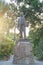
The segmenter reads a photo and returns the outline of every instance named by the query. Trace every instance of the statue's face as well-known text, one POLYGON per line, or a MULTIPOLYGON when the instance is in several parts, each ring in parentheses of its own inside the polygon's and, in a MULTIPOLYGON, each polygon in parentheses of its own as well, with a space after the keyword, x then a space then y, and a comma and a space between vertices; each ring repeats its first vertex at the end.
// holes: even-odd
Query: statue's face
POLYGON ((23 16, 23 12, 20 12, 20 16, 23 16))

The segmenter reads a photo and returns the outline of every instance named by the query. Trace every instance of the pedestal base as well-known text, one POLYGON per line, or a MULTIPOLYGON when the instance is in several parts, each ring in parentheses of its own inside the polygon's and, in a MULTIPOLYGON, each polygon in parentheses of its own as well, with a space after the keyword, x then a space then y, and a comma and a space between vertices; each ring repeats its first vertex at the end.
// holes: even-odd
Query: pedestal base
POLYGON ((25 39, 22 39, 18 41, 16 46, 15 47, 14 52, 14 56, 13 63, 20 64, 25 64, 34 63, 34 61, 32 51, 32 45, 29 41, 25 39))

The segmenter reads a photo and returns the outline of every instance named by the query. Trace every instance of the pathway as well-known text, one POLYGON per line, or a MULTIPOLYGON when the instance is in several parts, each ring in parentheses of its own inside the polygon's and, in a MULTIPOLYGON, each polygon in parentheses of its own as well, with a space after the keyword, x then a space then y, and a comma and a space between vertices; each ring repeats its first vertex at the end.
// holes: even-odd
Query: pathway
MULTIPOLYGON (((29 65, 27 64, 14 64, 12 63, 13 59, 13 56, 11 56, 11 58, 7 61, 0 61, 0 65, 29 65)), ((34 64, 28 64, 31 65, 43 65, 43 61, 36 61, 36 59, 34 64)))

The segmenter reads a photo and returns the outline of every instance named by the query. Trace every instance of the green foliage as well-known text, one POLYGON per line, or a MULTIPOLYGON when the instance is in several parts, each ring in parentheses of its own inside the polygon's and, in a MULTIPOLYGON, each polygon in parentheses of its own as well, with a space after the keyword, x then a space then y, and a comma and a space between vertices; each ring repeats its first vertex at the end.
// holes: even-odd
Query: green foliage
POLYGON ((17 0, 18 3, 22 2, 24 0, 17 0))
POLYGON ((15 44, 14 44, 13 40, 10 39, 10 38, 2 36, 1 38, 3 39, 0 39, 0 60, 4 59, 6 59, 4 60, 9 59, 10 55, 14 54, 13 53, 13 49, 15 44))
POLYGON ((14 38, 14 33, 9 33, 9 37, 12 41, 14 38))
MULTIPOLYGON (((22 0, 23 4, 24 3, 21 7, 19 4, 19 9, 20 13, 22 11, 24 14, 26 18, 32 26, 34 26, 38 23, 42 24, 41 23, 41 20, 39 16, 40 16, 43 11, 42 7, 43 9, 43 3, 42 3, 38 0, 22 0), (27 6, 29 7, 26 7, 27 6)), ((17 1, 19 0, 16 1, 20 4, 21 2, 21 0, 17 1), (19 1, 20 1, 20 2, 19 3, 19 1)))
POLYGON ((30 39, 32 40, 33 46, 33 51, 34 55, 38 57, 38 59, 43 60, 43 23, 38 29, 32 30, 30 32, 30 39))
MULTIPOLYGON (((21 12, 22 11, 24 13, 25 17, 27 20, 31 24, 31 27, 33 27, 34 28, 34 30, 30 31, 30 39, 32 40, 32 43, 33 43, 33 51, 35 56, 37 56, 38 58, 43 59, 43 25, 41 24, 41 17, 40 18, 41 14, 43 12, 43 2, 40 2, 39 0, 16 0, 16 4, 17 4, 17 6, 16 7, 14 3, 11 3, 9 5, 4 3, 4 2, 2 2, 2 0, 0 0, 0 15, 2 15, 5 14, 7 12, 7 17, 4 18, 3 21, 0 22, 2 23, 2 26, 0 25, 1 28, 2 28, 1 33, 4 31, 4 34, 6 32, 8 33, 9 37, 7 37, 0 34, 0 58, 4 58, 6 56, 9 57, 11 53, 12 54, 12 50, 13 50, 14 43, 12 39, 13 39, 13 35, 11 34, 11 35, 9 35, 9 30, 15 26, 16 26, 16 22, 14 20, 17 19, 17 16, 18 16, 18 9, 17 6, 19 7, 19 10, 21 12), (38 29, 34 27, 38 24, 38 25, 40 24, 41 26, 38 29), (20 6, 20 3, 23 2, 24 3, 23 6, 20 6), (28 5, 29 7, 26 7, 28 5), (3 22, 3 23, 2 22, 3 22)), ((18 36, 15 35, 15 36, 18 39, 18 36)), ((11 1, 12 2, 13 0, 11 1)), ((43 18, 42 19, 43 19, 43 18)))
POLYGON ((6 11, 7 12, 9 8, 9 5, 7 3, 6 4, 4 0, 0 0, 0 17, 4 15, 6 11))

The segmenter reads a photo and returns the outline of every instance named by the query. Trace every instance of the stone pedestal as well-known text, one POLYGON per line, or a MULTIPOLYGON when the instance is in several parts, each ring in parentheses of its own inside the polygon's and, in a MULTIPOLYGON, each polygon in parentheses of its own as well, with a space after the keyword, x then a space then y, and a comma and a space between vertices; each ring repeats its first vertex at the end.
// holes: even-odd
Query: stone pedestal
POLYGON ((13 63, 20 64, 25 64, 34 63, 34 61, 32 51, 32 45, 29 41, 25 39, 22 39, 18 41, 16 45, 14 50, 14 54, 13 63))

